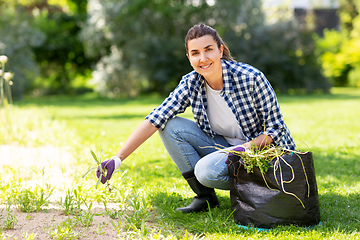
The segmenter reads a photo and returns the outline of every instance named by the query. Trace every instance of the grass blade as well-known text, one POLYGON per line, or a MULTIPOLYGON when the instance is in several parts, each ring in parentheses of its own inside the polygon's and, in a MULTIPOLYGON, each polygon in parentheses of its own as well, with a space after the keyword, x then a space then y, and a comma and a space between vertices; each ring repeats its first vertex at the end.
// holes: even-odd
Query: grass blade
POLYGON ((83 178, 91 171, 95 169, 97 169, 97 167, 92 167, 94 168, 90 168, 82 177, 83 178))
POLYGON ((95 153, 91 150, 90 151, 91 153, 93 158, 96 162, 96 163, 100 164, 99 163, 98 159, 95 153))

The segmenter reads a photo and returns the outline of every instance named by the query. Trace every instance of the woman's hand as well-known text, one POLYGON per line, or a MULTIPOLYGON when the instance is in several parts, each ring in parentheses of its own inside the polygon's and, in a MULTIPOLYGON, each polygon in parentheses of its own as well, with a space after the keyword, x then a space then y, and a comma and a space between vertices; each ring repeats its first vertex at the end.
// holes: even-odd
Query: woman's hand
POLYGON ((253 145, 257 146, 256 147, 261 149, 270 144, 273 143, 273 139, 269 135, 261 134, 259 136, 252 140, 248 142, 243 144, 246 148, 252 148, 253 145))
POLYGON ((96 174, 96 175, 98 179, 101 175, 101 183, 104 184, 111 178, 115 170, 119 168, 121 164, 121 160, 118 156, 114 156, 107 160, 103 161, 98 168, 96 174), (106 172, 106 176, 105 178, 105 174, 106 172))

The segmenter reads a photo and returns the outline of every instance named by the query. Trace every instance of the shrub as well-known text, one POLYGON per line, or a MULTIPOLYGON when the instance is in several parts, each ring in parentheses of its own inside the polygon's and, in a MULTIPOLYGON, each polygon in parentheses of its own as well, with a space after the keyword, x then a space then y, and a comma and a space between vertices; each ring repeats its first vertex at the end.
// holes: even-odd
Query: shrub
POLYGON ((13 97, 17 99, 21 98, 25 91, 30 85, 31 81, 39 74, 39 70, 35 60, 35 56, 33 52, 32 48, 41 45, 45 39, 45 35, 40 31, 32 27, 29 21, 24 18, 21 10, 17 9, 3 7, 0 11, 1 16, 0 21, 0 55, 4 55, 8 56, 9 60, 7 63, 7 70, 12 72, 14 75, 12 90, 13 97))

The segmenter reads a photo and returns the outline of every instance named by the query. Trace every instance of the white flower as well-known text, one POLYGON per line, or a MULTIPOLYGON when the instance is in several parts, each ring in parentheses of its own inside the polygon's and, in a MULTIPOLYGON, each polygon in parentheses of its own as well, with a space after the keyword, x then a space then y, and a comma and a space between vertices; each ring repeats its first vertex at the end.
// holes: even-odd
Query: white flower
POLYGON ((1 55, 0 58, 0 62, 3 64, 7 62, 8 61, 8 57, 4 55, 1 55))
POLYGON ((0 76, 2 76, 2 70, 0 70, 0 76))
POLYGON ((4 74, 4 78, 7 82, 8 81, 13 77, 13 74, 9 72, 5 72, 4 74))

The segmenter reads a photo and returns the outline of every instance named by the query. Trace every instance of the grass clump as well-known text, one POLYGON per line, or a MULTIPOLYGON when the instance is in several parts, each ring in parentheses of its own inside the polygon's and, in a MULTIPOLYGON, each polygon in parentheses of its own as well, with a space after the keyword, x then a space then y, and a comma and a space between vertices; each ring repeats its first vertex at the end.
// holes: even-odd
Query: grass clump
POLYGON ((68 219, 56 225, 50 226, 48 229, 48 234, 52 239, 57 240, 61 240, 65 239, 69 240, 78 239, 83 235, 83 232, 80 232, 75 229, 76 228, 78 224, 77 220, 71 219, 73 218, 68 218, 68 219))
POLYGON ((68 215, 73 214, 78 214, 81 210, 81 205, 83 204, 83 200, 78 192, 78 190, 76 189, 70 190, 68 189, 64 198, 63 200, 63 197, 60 197, 60 202, 59 200, 58 204, 61 208, 64 214, 68 215))
POLYGON ((0 227, 5 230, 13 229, 17 224, 18 223, 18 219, 17 219, 15 214, 12 214, 11 205, 12 204, 7 204, 6 207, 5 213, 4 214, 4 209, 1 209, 0 214, 0 227))
POLYGON ((16 206, 17 206, 20 211, 29 213, 32 212, 38 212, 44 209, 44 207, 48 206, 50 202, 50 200, 49 199, 54 189, 48 183, 45 188, 38 186, 30 188, 23 188, 18 190, 11 199, 16 206))

